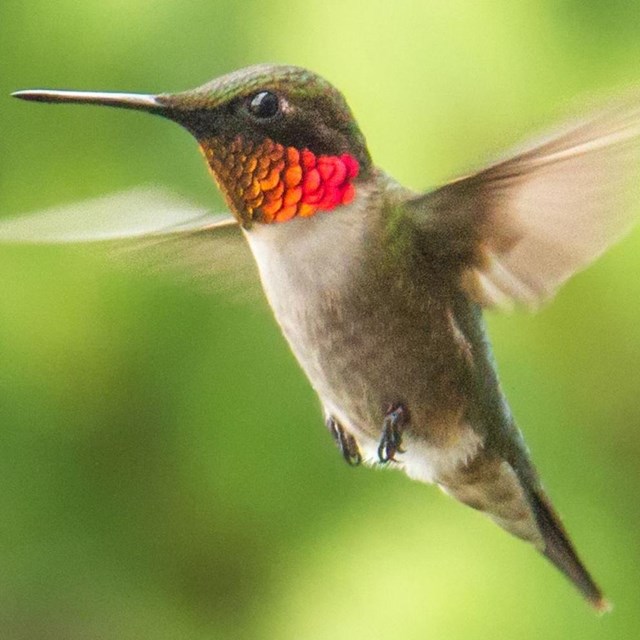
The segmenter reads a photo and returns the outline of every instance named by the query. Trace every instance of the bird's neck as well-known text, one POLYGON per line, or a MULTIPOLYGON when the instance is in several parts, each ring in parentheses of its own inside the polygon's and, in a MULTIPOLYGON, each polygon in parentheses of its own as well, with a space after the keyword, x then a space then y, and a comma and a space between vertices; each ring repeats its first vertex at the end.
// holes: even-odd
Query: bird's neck
POLYGON ((361 168, 355 157, 347 153, 337 156, 317 155, 308 149, 300 149, 290 146, 284 146, 269 139, 256 143, 240 135, 230 140, 219 137, 201 140, 200 146, 212 173, 233 212, 245 228, 258 224, 282 223, 298 218, 310 218, 321 212, 328 212, 350 203, 356 195, 354 182, 361 168))
POLYGON ((296 290, 334 288, 362 268, 362 263, 372 258, 371 254, 378 247, 384 246, 384 242, 371 242, 372 238, 384 232, 389 205, 387 192, 392 181, 380 171, 373 171, 371 179, 358 182, 353 202, 339 206, 329 213, 321 213, 312 217, 294 219, 285 224, 256 224, 244 231, 257 263, 264 288, 271 299, 275 289, 280 292, 289 288, 296 290))

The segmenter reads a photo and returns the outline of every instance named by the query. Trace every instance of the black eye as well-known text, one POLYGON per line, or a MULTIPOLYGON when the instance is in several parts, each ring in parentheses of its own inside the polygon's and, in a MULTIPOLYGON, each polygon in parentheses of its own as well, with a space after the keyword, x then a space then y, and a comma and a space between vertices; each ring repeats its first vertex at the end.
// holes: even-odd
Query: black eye
POLYGON ((249 99, 248 108, 251 114, 255 117, 261 119, 267 119, 277 115, 280 109, 280 103, 277 95, 268 91, 261 91, 249 99))

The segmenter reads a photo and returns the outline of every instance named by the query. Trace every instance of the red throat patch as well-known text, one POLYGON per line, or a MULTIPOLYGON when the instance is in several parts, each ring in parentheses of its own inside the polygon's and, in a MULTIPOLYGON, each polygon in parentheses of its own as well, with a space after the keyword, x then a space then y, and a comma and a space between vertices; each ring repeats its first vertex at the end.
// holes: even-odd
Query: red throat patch
POLYGON ((307 149, 299 150, 293 147, 285 147, 268 139, 256 145, 239 136, 229 143, 216 138, 201 142, 201 147, 211 170, 230 206, 248 220, 266 223, 287 221, 297 217, 309 217, 320 211, 329 211, 340 205, 347 204, 353 200, 355 193, 353 182, 359 171, 359 162, 352 156, 346 153, 339 156, 316 155, 307 149))

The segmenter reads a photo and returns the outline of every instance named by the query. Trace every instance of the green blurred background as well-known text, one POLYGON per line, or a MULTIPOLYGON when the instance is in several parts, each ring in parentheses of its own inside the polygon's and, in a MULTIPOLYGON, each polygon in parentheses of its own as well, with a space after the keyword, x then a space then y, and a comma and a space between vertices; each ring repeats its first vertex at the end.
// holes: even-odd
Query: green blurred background
MULTIPOLYGON (((4 639, 250 639, 533 638, 630 639, 640 637, 640 323, 640 229, 563 289, 554 303, 539 314, 488 317, 504 385, 548 487, 581 552, 617 607, 612 615, 596 618, 564 579, 530 549, 475 512, 396 473, 348 469, 322 425, 318 404, 262 301, 234 301, 222 293, 208 296, 144 274, 126 275, 86 252, 57 248, 1 247, 0 267, 0 637, 4 639)), ((640 8, 623 0, 355 2, 83 0, 2 0, 0 7, 0 214, 8 216, 147 183, 166 185, 206 206, 222 207, 192 140, 176 126, 141 114, 89 108, 32 106, 7 97, 16 88, 47 87, 153 92, 185 89, 252 62, 273 61, 305 65, 325 75, 346 93, 379 164, 409 186, 425 189, 477 165, 558 118, 577 96, 640 82, 640 8)))

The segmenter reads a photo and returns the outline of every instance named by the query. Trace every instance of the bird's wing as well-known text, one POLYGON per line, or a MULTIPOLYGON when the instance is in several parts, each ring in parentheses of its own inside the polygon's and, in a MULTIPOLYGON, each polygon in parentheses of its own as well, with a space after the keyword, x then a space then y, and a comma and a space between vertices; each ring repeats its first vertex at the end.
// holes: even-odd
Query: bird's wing
POLYGON ((412 199, 407 204, 409 217, 419 230, 425 251, 434 259, 453 268, 463 287, 474 299, 485 306, 510 306, 515 302, 534 309, 552 296, 561 284, 577 271, 585 267, 630 229, 640 207, 640 95, 622 100, 511 157, 484 170, 412 199))
POLYGON ((159 271, 169 271, 191 282, 210 283, 212 275, 222 273, 235 281, 244 276, 253 278, 255 271, 250 251, 237 222, 228 214, 214 215, 163 189, 150 187, 131 190, 23 216, 0 220, 0 243, 41 244, 83 244, 107 254, 121 264, 159 271))

